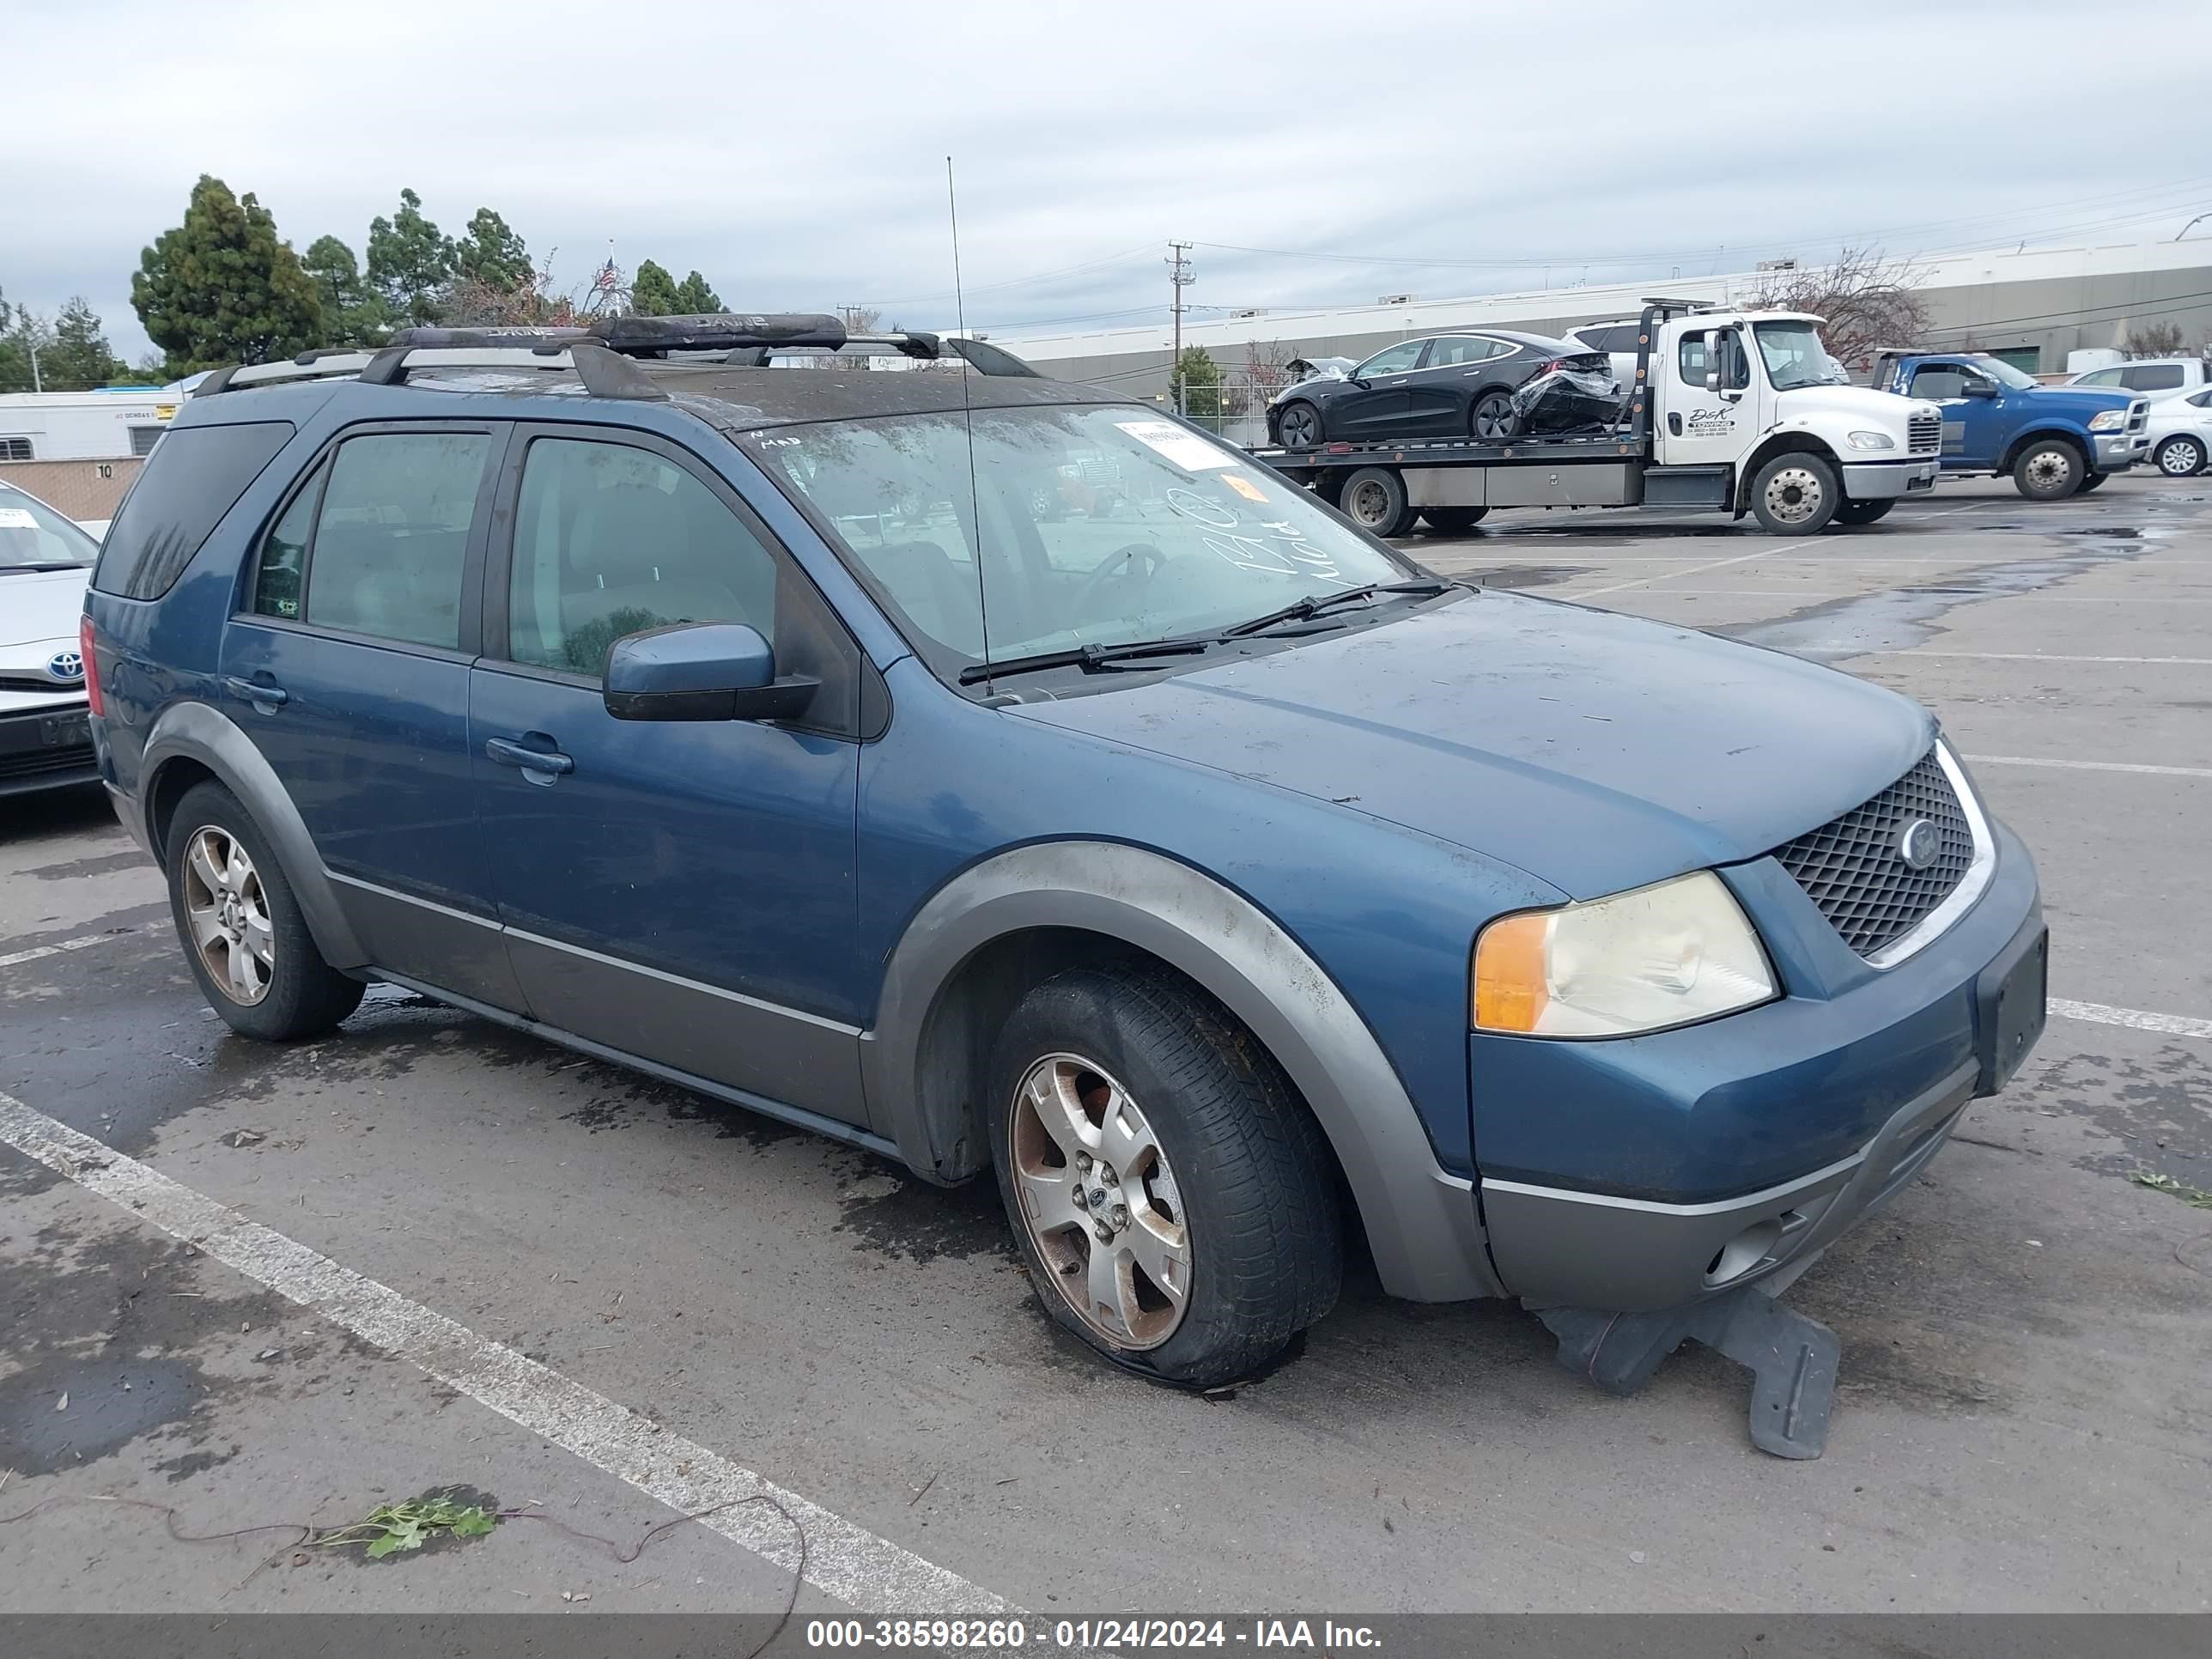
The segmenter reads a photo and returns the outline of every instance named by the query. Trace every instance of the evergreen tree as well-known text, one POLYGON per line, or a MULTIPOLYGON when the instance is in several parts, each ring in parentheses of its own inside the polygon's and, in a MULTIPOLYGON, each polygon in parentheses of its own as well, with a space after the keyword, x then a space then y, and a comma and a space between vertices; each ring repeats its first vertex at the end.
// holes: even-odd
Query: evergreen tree
POLYGON ((72 296, 64 306, 54 324, 52 343, 40 349, 40 372, 47 391, 92 389, 117 382, 129 374, 127 367, 116 356, 105 336, 101 320, 82 295, 72 296))
POLYGON ((319 293, 291 248, 277 237, 272 216, 251 193, 238 198, 222 180, 203 173, 193 189, 184 222, 143 250, 132 284, 132 305, 151 339, 167 353, 166 370, 173 377, 230 362, 256 363, 290 356, 320 343, 325 331, 319 293))
POLYGON ((421 212, 421 198, 412 189, 402 189, 399 209, 391 219, 379 216, 371 222, 367 248, 368 282, 388 305, 393 316, 405 322, 425 324, 437 321, 440 291, 453 274, 458 246, 421 212))
POLYGON ((390 313, 382 296, 367 285, 350 247, 336 235, 325 235, 309 246, 302 258, 303 267, 317 284, 322 306, 326 344, 381 344, 389 332, 390 313))
POLYGON ((453 271, 457 277, 494 289, 515 290, 532 284, 536 274, 522 238, 510 229, 499 214, 487 207, 478 209, 466 231, 453 246, 453 271))
POLYGON ((694 270, 674 289, 672 314, 689 315, 717 313, 726 309, 723 302, 699 271, 694 270))
POLYGON ((681 313, 683 308, 678 302, 678 289, 666 270, 648 258, 640 263, 632 282, 631 312, 640 316, 664 316, 681 313))

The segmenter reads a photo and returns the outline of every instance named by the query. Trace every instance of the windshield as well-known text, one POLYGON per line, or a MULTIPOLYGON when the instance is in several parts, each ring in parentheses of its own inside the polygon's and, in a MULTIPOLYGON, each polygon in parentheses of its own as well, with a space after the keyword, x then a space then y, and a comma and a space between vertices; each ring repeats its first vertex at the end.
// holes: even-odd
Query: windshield
POLYGON ((991 660, 1214 632, 1304 599, 1421 574, 1326 514, 1304 491, 1188 428, 1129 406, 975 410, 972 458, 962 411, 794 427, 755 438, 747 447, 819 514, 852 565, 934 669, 950 677, 983 660, 987 635, 991 660))
POLYGON ((1970 358, 1980 369, 2007 386, 2014 389, 2034 389, 2040 384, 2034 378, 2002 359, 1985 354, 1972 354, 1970 358))
POLYGON ((1807 319, 1757 323, 1755 331, 1770 381, 1777 391, 1814 386, 1848 384, 1849 376, 1844 368, 1829 355, 1815 325, 1807 319))
POLYGON ((99 544, 73 523, 35 498, 12 489, 0 489, 0 571, 46 567, 90 567, 98 556, 99 544))

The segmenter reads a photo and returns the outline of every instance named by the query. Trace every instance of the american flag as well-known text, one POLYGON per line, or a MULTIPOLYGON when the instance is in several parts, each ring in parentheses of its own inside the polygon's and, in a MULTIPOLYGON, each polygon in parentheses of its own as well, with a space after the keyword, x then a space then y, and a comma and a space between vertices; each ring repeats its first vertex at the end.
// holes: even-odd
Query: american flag
POLYGON ((605 262, 597 273, 593 281, 594 290, 604 293, 614 291, 620 287, 620 273, 611 254, 605 262))

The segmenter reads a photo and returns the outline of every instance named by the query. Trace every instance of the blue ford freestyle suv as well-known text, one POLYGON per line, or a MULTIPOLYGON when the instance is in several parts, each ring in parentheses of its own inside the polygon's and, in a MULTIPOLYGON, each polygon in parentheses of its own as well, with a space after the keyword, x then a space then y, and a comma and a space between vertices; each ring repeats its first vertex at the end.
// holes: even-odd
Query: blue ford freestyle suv
POLYGON ((328 1030, 380 980, 880 1152, 938 1183, 993 1173, 1043 1305, 1111 1360, 1192 1385, 1248 1375, 1332 1305, 1351 1235, 1395 1295, 1623 1314, 1684 1310, 1796 1272, 1932 1157, 1970 1100, 1998 1089, 2041 1027, 2045 942, 2034 867, 1919 706, 1844 674, 1685 629, 1439 579, 1231 447, 1113 392, 1047 380, 982 343, 892 336, 912 373, 866 372, 832 319, 623 319, 538 339, 418 332, 388 348, 219 373, 188 402, 119 514, 92 582, 84 634, 100 765, 123 820, 166 870, 185 957, 213 1009, 240 1033, 280 1042, 328 1030))

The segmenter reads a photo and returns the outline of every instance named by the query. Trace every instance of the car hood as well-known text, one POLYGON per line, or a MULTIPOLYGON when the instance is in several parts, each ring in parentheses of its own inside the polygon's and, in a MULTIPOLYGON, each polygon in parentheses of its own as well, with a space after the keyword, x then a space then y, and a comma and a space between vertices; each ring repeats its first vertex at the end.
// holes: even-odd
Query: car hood
POLYGON ((2125 409, 2136 403, 2147 400, 2144 393, 2129 390, 2059 386, 2039 386, 2033 388, 2006 388, 2005 396, 2032 398, 2039 407, 2055 412, 2080 414, 2085 416, 2112 409, 2125 409))
POLYGON ((1525 596, 1486 592, 1375 628, 1095 695, 1014 705, 1010 713, 1130 748, 1155 751, 1403 825, 1514 866, 1576 898, 1596 897, 1694 869, 1754 858, 1863 802, 1910 769, 1934 741, 1933 719, 1915 703, 1876 686, 1796 659, 1687 630, 1525 596))
POLYGON ((74 648, 84 606, 84 596, 90 572, 84 568, 59 571, 0 571, 0 648, 52 641, 64 641, 74 648))

